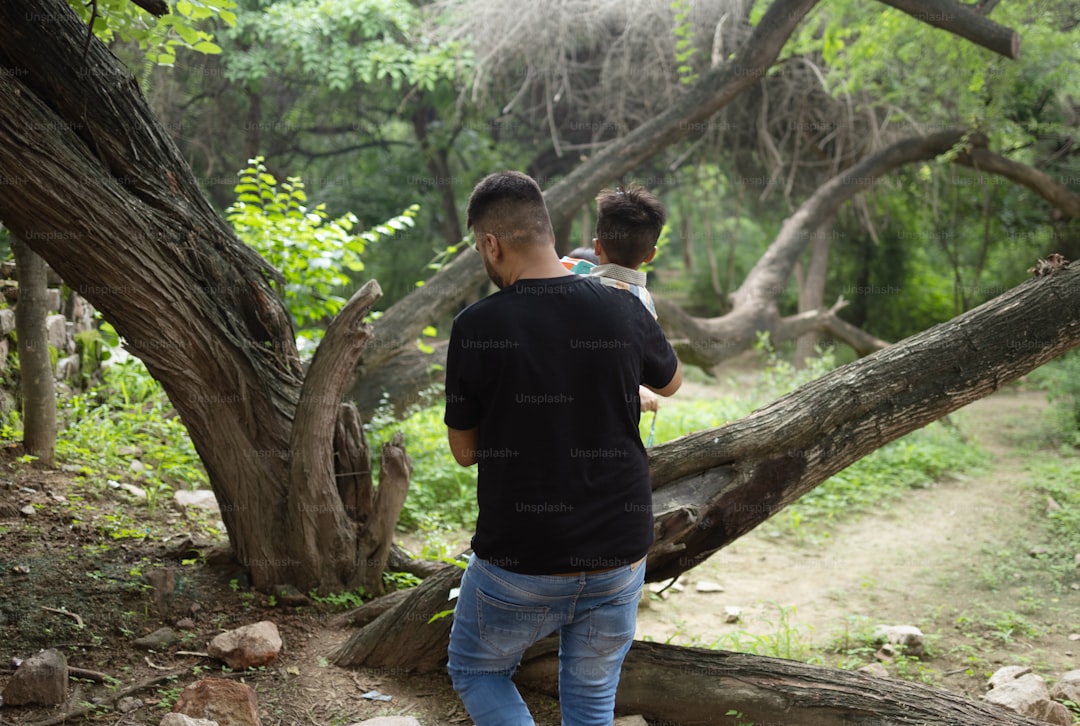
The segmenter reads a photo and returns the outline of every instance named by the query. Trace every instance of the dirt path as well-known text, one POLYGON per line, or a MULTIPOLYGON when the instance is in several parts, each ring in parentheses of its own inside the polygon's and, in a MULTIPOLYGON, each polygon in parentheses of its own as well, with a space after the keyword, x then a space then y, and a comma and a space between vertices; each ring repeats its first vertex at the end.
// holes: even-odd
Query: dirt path
MULTIPOLYGON (((991 664, 1009 659, 1010 653, 998 652, 998 643, 981 635, 965 649, 957 631, 964 624, 1013 616, 1041 622, 1043 644, 1052 651, 1042 657, 1045 668, 1076 667, 1065 632, 1078 626, 1078 592, 1063 603, 1050 592, 1027 592, 1029 608, 1038 612, 1025 614, 1006 578, 1001 558, 1022 568, 1033 517, 1035 496, 1027 486, 1023 451, 1017 447, 1018 436, 1031 430, 1046 405, 1044 394, 1010 389, 974 403, 952 416, 964 433, 975 438, 986 451, 989 466, 985 474, 939 482, 830 529, 829 536, 801 539, 765 524, 681 578, 684 590, 660 601, 655 597, 639 615, 637 638, 734 649, 760 635, 777 634, 799 646, 822 645, 854 627, 865 632, 875 623, 918 625, 938 643, 932 653, 946 659, 934 682, 971 691, 981 687, 980 667, 966 677, 979 682, 947 683, 942 679, 964 661, 991 664), (725 606, 742 607, 742 621, 732 624, 723 622, 725 606), (700 580, 721 584, 724 592, 700 593, 694 588, 700 580)), ((1001 647, 1011 645, 1002 625, 1001 647)))

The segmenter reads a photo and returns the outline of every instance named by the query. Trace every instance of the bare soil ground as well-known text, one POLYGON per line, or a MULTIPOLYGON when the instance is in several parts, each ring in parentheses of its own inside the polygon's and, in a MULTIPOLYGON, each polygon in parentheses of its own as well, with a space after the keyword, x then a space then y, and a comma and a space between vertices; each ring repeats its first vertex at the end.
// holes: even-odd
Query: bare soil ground
MULTIPOLYGON (((0 690, 13 672, 12 661, 48 647, 61 648, 71 665, 109 675, 113 682, 74 681, 68 703, 55 709, 0 707, 0 725, 58 723, 59 715, 100 703, 64 723, 158 724, 180 689, 203 675, 239 678, 256 688, 263 725, 348 724, 381 715, 408 714, 426 725, 470 723, 443 675, 420 677, 400 673, 336 668, 327 658, 352 633, 333 625, 336 613, 316 605, 288 609, 245 587, 244 573, 228 566, 192 563, 188 534, 197 528, 191 516, 164 502, 155 517, 114 489, 74 484, 70 474, 17 462, 18 448, 9 448, 0 467, 0 690), (198 655, 217 632, 265 619, 277 623, 286 649, 275 664, 252 672, 223 674, 221 663, 198 655), (134 649, 131 641, 164 625, 174 626, 189 618, 180 643, 156 653, 134 649), (167 567, 176 574, 176 591, 166 598, 156 597, 145 576, 167 567), (120 690, 140 700, 128 714, 113 709, 120 690), (389 702, 367 701, 360 696, 372 689, 393 697, 389 702)), ((1047 573, 1028 552, 1042 544, 1042 505, 1026 485, 1025 457, 1032 455, 1019 441, 1046 404, 1043 395, 1011 389, 976 403, 955 416, 958 426, 979 439, 987 451, 988 469, 977 476, 940 482, 824 531, 775 536, 769 523, 683 577, 684 591, 650 600, 641 612, 637 637, 703 645, 779 634, 797 647, 827 644, 847 631, 851 653, 824 656, 831 666, 869 661, 873 655, 855 649, 864 630, 874 623, 915 624, 930 636, 931 652, 925 660, 892 666, 893 671, 976 697, 988 672, 1005 662, 1028 664, 1050 679, 1077 666, 1080 644, 1067 636, 1080 630, 1080 592, 1062 580, 1080 576, 1047 573), (693 585, 703 579, 724 585, 724 593, 697 593, 693 585), (726 604, 744 608, 741 623, 722 622, 726 604)), ((539 725, 558 724, 557 704, 549 697, 528 695, 539 725)))

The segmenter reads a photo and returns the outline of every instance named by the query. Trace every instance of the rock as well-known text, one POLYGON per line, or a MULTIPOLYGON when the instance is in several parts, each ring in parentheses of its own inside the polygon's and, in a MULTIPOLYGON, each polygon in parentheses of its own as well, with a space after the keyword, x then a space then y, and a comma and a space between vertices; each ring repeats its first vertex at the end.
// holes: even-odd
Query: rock
POLYGON ((1056 724, 1059 726, 1071 726, 1075 723, 1070 710, 1064 705, 1055 701, 1050 700, 1041 702, 1037 705, 1035 710, 1032 714, 1033 717, 1051 724, 1056 724))
POLYGON ((211 490, 188 490, 180 489, 175 491, 174 496, 174 500, 181 506, 192 506, 216 512, 220 510, 214 494, 211 490))
POLYGON ((875 630, 875 639, 881 641, 898 646, 900 646, 899 651, 908 656, 921 657, 925 655, 925 636, 919 628, 910 625, 888 626, 880 625, 875 630))
POLYGON ((28 504, 20 508, 19 512, 23 515, 28 517, 36 514, 36 509, 32 504, 28 504))
POLYGON ((724 623, 736 623, 740 621, 742 610, 740 607, 734 606, 725 606, 724 611, 724 623))
POLYGON ((50 315, 46 317, 45 324, 48 345, 56 349, 62 355, 68 353, 67 348, 67 322, 63 315, 50 315))
POLYGON ((1053 686, 1050 690, 1050 697, 1055 700, 1060 701, 1070 701, 1074 703, 1080 703, 1080 670, 1073 670, 1063 674, 1053 686))
POLYGON ((5 337, 15 329, 15 319, 14 310, 10 308, 6 308, 0 311, 0 337, 5 337))
POLYGON ((875 654, 875 658, 879 661, 884 662, 892 662, 896 655, 896 647, 889 643, 884 643, 875 654))
POLYGON ((272 621, 262 621, 251 625, 245 626, 216 636, 210 643, 207 651, 210 656, 224 661, 229 667, 241 669, 266 665, 276 658, 282 647, 282 642, 276 626, 272 621))
POLYGON ((988 682, 990 690, 981 697, 987 701, 1004 707, 1023 715, 1063 726, 1070 726, 1073 722, 1070 712, 1063 705, 1050 700, 1050 694, 1044 680, 1028 668, 1020 666, 1007 666, 993 673, 988 682))
POLYGON ((137 710, 143 707, 144 703, 141 699, 129 696, 120 699, 116 704, 116 710, 121 713, 127 714, 137 710))
POLYGON ((648 726, 648 723, 644 717, 640 715, 633 715, 617 718, 615 719, 612 726, 648 726))
POLYGON ((81 361, 79 355, 72 355, 58 359, 54 373, 56 380, 63 381, 73 381, 77 379, 80 373, 81 361))
POLYGON ((647 589, 654 594, 659 594, 664 598, 670 593, 675 593, 683 591, 683 585, 673 579, 664 581, 651 583, 647 589))
POLYGON ((699 581, 695 588, 698 593, 715 593, 724 592, 725 588, 720 584, 708 581, 699 581))
POLYGON ((134 647, 145 650, 159 651, 169 647, 177 642, 179 638, 176 632, 168 627, 162 627, 147 635, 139 638, 133 641, 134 647))
POLYGON ((875 662, 859 668, 857 671, 863 673, 876 677, 889 677, 889 672, 881 662, 875 662))
POLYGON ((1014 665, 1015 666, 1006 666, 999 669, 992 674, 987 682, 988 689, 993 689, 1003 684, 1021 677, 1032 672, 1030 667, 1014 665))
POLYGON ((145 500, 147 497, 146 491, 136 485, 126 482, 121 482, 119 488, 125 491, 139 499, 145 500))
POLYGON ((181 693, 173 709, 173 713, 214 721, 220 726, 261 726, 258 714, 257 700, 254 690, 248 685, 224 679, 207 678, 188 685, 181 693))
POLYGON ((59 650, 49 649, 41 651, 22 662, 11 677, 2 693, 2 701, 5 706, 32 705, 57 705, 63 703, 67 697, 68 670, 65 656, 59 650))
POLYGON ((355 723, 351 726, 420 726, 419 721, 413 717, 403 716, 386 716, 382 717, 378 717, 355 723))
POLYGON ((184 617, 176 621, 175 627, 182 630, 194 630, 196 627, 196 623, 192 618, 188 617, 184 617))
POLYGON ((158 726, 220 726, 217 722, 203 719, 195 718, 182 714, 176 713, 170 713, 165 716, 158 726))

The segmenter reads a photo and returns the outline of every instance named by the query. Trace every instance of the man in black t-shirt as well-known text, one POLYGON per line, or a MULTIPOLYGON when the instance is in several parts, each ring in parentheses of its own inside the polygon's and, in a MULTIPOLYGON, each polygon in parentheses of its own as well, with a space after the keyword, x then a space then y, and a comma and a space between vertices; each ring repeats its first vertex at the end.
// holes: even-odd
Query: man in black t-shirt
POLYGON ((532 178, 516 172, 501 172, 482 179, 471 195, 466 219, 489 277, 501 290, 465 309, 455 318, 447 357, 445 422, 453 455, 462 466, 478 465, 478 517, 471 561, 462 579, 451 637, 448 668, 456 689, 477 726, 534 723, 510 678, 527 646, 555 631, 560 631, 560 695, 564 724, 610 724, 620 666, 632 640, 646 554, 654 536, 648 460, 638 432, 640 383, 667 397, 681 386, 681 366, 654 319, 632 295, 571 273, 560 263, 542 193, 532 178))

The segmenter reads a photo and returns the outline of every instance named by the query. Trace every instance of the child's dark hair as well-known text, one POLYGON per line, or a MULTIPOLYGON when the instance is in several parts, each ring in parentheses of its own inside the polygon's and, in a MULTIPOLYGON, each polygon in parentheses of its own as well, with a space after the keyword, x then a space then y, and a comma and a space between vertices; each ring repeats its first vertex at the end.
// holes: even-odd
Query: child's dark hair
POLYGON ((650 192, 642 187, 633 184, 625 188, 603 189, 596 198, 598 216, 596 226, 596 237, 600 242, 607 257, 611 262, 625 267, 636 268, 646 259, 655 247, 666 220, 666 212, 661 202, 650 192))

